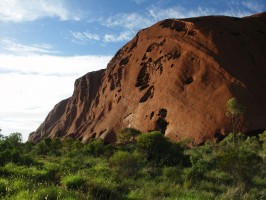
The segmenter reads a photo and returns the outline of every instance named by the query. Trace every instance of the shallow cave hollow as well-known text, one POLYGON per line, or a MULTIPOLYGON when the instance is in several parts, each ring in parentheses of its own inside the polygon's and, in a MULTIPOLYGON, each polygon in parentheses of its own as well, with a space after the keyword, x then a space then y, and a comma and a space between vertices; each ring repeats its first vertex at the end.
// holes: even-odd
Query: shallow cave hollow
POLYGON ((165 134, 165 132, 169 123, 168 123, 165 119, 167 115, 167 109, 163 108, 159 110, 158 116, 159 116, 156 122, 155 126, 155 130, 159 131, 164 134, 165 134))

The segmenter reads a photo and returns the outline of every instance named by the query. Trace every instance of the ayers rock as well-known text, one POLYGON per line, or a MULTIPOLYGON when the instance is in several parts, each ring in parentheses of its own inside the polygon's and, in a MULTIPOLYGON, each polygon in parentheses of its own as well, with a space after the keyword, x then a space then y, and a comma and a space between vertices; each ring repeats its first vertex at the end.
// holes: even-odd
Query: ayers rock
POLYGON ((239 18, 220 16, 199 17, 179 20, 175 19, 168 19, 161 21, 146 29, 141 30, 134 38, 118 51, 109 63, 106 69, 89 73, 76 80, 74 92, 71 97, 57 104, 37 130, 29 135, 29 141, 37 142, 46 137, 59 137, 63 139, 67 137, 79 138, 85 141, 91 138, 101 138, 108 142, 116 142, 116 132, 125 127, 133 127, 145 132, 151 130, 160 130, 173 141, 178 141, 185 138, 191 138, 197 144, 208 139, 214 140, 217 133, 227 133, 230 129, 230 121, 226 116, 226 102, 232 97, 236 97, 240 103, 246 107, 243 125, 247 131, 266 129, 266 12, 248 17, 239 18))

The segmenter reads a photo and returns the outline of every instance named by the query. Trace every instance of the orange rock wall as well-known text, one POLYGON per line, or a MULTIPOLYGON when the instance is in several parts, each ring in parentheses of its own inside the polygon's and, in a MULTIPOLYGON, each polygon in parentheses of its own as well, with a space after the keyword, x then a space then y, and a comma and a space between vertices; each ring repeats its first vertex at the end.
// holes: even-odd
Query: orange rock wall
POLYGON ((196 144, 209 139, 214 140, 217 133, 230 132, 230 124, 226 114, 226 103, 229 98, 236 97, 240 103, 246 106, 246 111, 243 126, 249 131, 266 128, 266 13, 243 18, 223 17, 200 17, 181 20, 171 19, 161 21, 146 29, 139 31, 135 38, 119 50, 109 63, 106 69, 101 71, 88 73, 76 81, 74 93, 72 97, 57 104, 40 127, 28 137, 30 141, 37 142, 46 137, 59 137, 64 138, 68 137, 79 138, 85 141, 92 137, 101 138, 108 142, 116 142, 116 132, 125 127, 133 127, 145 132, 151 130, 160 130, 173 141, 178 141, 190 137, 196 144))

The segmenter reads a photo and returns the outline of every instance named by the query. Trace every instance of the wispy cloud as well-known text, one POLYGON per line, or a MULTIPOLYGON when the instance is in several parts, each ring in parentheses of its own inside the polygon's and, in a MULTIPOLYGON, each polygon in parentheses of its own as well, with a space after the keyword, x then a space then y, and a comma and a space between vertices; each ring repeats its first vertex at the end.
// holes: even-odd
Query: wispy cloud
POLYGON ((104 21, 103 20, 103 25, 107 26, 108 27, 123 27, 129 29, 134 30, 137 28, 143 28, 149 26, 153 21, 149 16, 138 14, 140 13, 131 13, 125 14, 127 13, 123 13, 113 16, 110 17, 104 21))
POLYGON ((145 0, 134 0, 135 3, 139 5, 143 4, 143 3, 147 1, 145 0))
POLYGON ((158 7, 153 7, 148 10, 149 17, 150 17, 154 20, 152 21, 156 21, 168 18, 184 18, 192 14, 188 14, 184 8, 180 7, 174 7, 170 8, 162 9, 158 7))
POLYGON ((27 45, 16 42, 16 40, 8 38, 3 38, 5 39, 0 40, 0 48, 3 52, 7 53, 11 53, 17 55, 24 55, 43 54, 55 54, 60 52, 56 51, 55 51, 53 46, 49 44, 43 43, 44 44, 39 44, 27 45))
POLYGON ((241 3, 247 8, 252 11, 258 12, 262 12, 265 7, 266 6, 261 3, 262 2, 253 1, 248 1, 241 3))
POLYGON ((88 32, 88 31, 83 32, 79 32, 69 30, 70 36, 67 36, 66 38, 77 44, 85 45, 89 43, 91 41, 100 41, 109 43, 113 43, 126 41, 130 40, 134 36, 134 32, 127 30, 129 31, 125 31, 118 34, 109 33, 102 35, 97 34, 88 32))
POLYGON ((77 13, 79 12, 74 12, 72 7, 72 11, 70 8, 67 4, 65 0, 22 0, 24 1, 18 0, 1 0, 0 3, 0 21, 7 22, 16 22, 33 21, 41 18, 48 17, 56 17, 60 19, 61 20, 79 20, 81 16, 80 17, 77 13))
POLYGON ((126 31, 119 34, 120 35, 110 34, 105 34, 103 38, 104 41, 107 42, 119 42, 126 41, 132 39, 133 35, 131 31, 126 31))
MULTIPOLYGON (((212 15, 223 15, 239 17, 247 16, 253 13, 250 11, 256 12, 260 12, 264 10, 264 5, 258 1, 251 2, 249 1, 244 2, 240 1, 230 1, 226 3, 226 8, 222 9, 218 7, 214 7, 210 8, 209 7, 199 6, 188 9, 184 7, 180 6, 175 6, 163 8, 159 6, 153 5, 147 8, 146 7, 146 12, 142 13, 135 12, 131 13, 122 13, 109 17, 101 22, 103 26, 110 27, 120 27, 126 30, 136 31, 142 28, 145 28, 161 20, 169 18, 175 18, 179 19, 193 17, 212 15), (244 5, 245 9, 242 9, 244 5)), ((141 1, 136 0, 135 3, 141 3, 141 1)))
POLYGON ((73 31, 69 30, 71 41, 75 43, 84 45, 85 44, 90 41, 98 41, 100 40, 100 36, 97 34, 88 32, 88 31, 83 32, 73 31))

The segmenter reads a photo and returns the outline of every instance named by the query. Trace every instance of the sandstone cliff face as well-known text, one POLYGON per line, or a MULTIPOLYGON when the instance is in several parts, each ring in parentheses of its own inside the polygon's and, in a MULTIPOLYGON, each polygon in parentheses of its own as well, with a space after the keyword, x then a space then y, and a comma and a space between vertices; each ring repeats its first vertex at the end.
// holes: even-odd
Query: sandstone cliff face
POLYGON ((186 138, 192 138, 196 144, 208 139, 214 139, 215 134, 230 131, 229 121, 225 115, 226 111, 226 103, 228 99, 234 96, 246 107, 246 111, 243 126, 249 131, 266 128, 266 32, 266 13, 257 15, 243 18, 223 17, 203 17, 180 20, 168 19, 157 23, 149 28, 140 31, 133 40, 120 49, 109 63, 105 70, 89 73, 77 80, 75 84, 75 89, 72 97, 59 103, 49 114, 41 126, 28 137, 30 141, 37 142, 46 137, 70 137, 79 138, 85 141, 92 137, 102 138, 107 142, 115 142, 117 130, 127 127, 133 127, 142 131, 159 130, 172 140, 176 141, 186 138))

